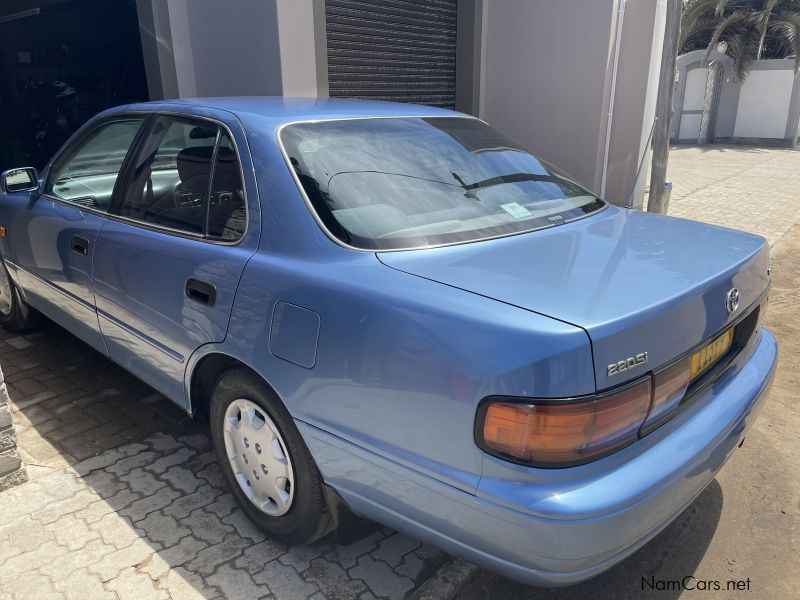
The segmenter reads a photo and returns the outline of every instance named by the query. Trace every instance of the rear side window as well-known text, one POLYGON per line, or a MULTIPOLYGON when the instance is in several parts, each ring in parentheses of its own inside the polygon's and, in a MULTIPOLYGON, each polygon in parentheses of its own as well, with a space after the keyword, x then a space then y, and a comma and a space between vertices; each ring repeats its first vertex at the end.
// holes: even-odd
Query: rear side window
POLYGON ((141 117, 111 121, 103 124, 73 142, 65 151, 52 168, 45 189, 45 193, 57 198, 96 210, 107 212, 110 206, 114 187, 124 159, 143 121, 141 117))
POLYGON ((134 165, 130 184, 124 197, 120 212, 122 216, 160 227, 205 238, 226 241, 236 241, 243 235, 246 220, 244 194, 238 157, 228 133, 214 123, 177 117, 159 116, 154 123, 134 165))

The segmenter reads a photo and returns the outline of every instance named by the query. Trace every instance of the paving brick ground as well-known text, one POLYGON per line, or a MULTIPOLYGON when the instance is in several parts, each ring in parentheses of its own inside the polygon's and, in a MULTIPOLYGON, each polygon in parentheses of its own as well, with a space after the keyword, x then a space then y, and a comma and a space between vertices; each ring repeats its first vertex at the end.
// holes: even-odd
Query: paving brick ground
MULTIPOLYGON (((440 551, 388 530, 381 530, 348 547, 337 546, 330 537, 310 547, 287 548, 265 538, 244 518, 226 491, 210 450, 206 426, 188 418, 182 411, 69 334, 53 325, 23 336, 0 331, 0 360, 9 388, 22 458, 27 467, 30 482, 0 494, 0 600, 30 598, 180 598, 203 597, 335 600, 346 599, 404 598, 448 558, 440 551)), ((679 148, 670 155, 670 177, 675 183, 670 213, 755 231, 776 243, 800 217, 800 151, 716 147, 709 149, 679 148)), ((438 588, 427 583, 425 598, 440 598, 448 581, 438 588)), ((480 572, 474 581, 479 584, 491 575, 480 572)))
POLYGON ((667 179, 673 181, 674 186, 668 214, 680 217, 700 220, 753 232, 765 236, 773 246, 800 218, 800 150, 781 148, 759 148, 740 146, 709 145, 705 146, 677 146, 670 150, 667 179))
POLYGON ((311 546, 288 548, 265 538, 238 509, 225 487, 210 447, 206 426, 187 417, 180 409, 63 330, 53 325, 23 336, 0 331, 0 359, 7 381, 22 454, 31 482, 0 493, 0 599, 113 598, 140 600, 148 598, 255 598, 332 600, 406 597, 447 558, 442 552, 384 528, 349 546, 339 546, 329 537, 311 546))

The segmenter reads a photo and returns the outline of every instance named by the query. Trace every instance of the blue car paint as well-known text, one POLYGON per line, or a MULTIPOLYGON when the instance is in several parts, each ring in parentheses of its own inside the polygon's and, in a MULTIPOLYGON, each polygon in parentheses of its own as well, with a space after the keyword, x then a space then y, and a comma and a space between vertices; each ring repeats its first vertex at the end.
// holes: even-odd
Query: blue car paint
POLYGON ((93 245, 99 232, 107 220, 102 216, 86 213, 70 206, 45 199, 32 200, 27 194, 15 199, 22 205, 7 216, 3 215, 5 225, 16 243, 7 252, 3 248, 3 256, 12 259, 6 262, 18 279, 18 287, 27 295, 33 295, 40 303, 41 310, 100 352, 106 353, 105 345, 95 313, 92 280, 93 273, 91 257, 78 255, 71 247, 73 237, 78 236, 93 245), (36 239, 53 239, 54 243, 46 245, 35 244, 36 239), (27 232, 23 237, 12 232, 27 232))
POLYGON ((315 366, 321 321, 319 314, 313 311, 284 301, 275 303, 270 328, 269 350, 271 354, 296 365, 310 369, 315 366))
POLYGON ((372 254, 338 249, 330 256, 313 259, 318 268, 313 278, 307 276, 309 260, 258 253, 247 266, 237 294, 227 344, 247 348, 238 358, 261 372, 283 397, 295 417, 396 460, 464 490, 474 492, 481 472, 483 454, 472 440, 476 400, 491 394, 534 393, 538 386, 562 395, 594 392, 590 348, 583 330, 473 294, 454 294, 447 287, 383 267, 372 254), (267 309, 277 298, 311 310, 322 316, 313 378, 303 367, 287 368, 286 362, 267 352, 271 313, 267 309))
POLYGON ((257 249, 259 239, 261 206, 258 200, 258 188, 244 130, 238 120, 227 111, 204 109, 192 114, 223 123, 232 135, 239 152, 243 173, 249 225, 243 238, 235 245, 216 244, 169 235, 128 222, 112 220, 102 229, 95 246, 95 290, 98 318, 108 348, 109 356, 121 365, 185 407, 183 383, 188 358, 204 344, 224 341, 236 290, 244 266, 257 249), (213 284, 218 289, 214 307, 202 306, 187 297, 184 286, 190 277, 213 284))
POLYGON ((487 296, 585 328, 592 340, 597 386, 600 390, 619 384, 618 377, 608 378, 607 365, 647 350, 650 362, 630 374, 635 375, 663 366, 736 320, 756 301, 770 283, 767 273, 768 249, 762 237, 698 222, 611 207, 587 222, 575 222, 532 234, 512 236, 477 244, 467 244, 431 250, 379 253, 381 262, 408 273, 487 296), (739 310, 729 313, 723 299, 733 286, 740 290, 739 310))
POLYGON ((357 512, 510 578, 534 585, 555 586, 570 585, 592 577, 620 562, 655 536, 701 493, 740 443, 755 420, 771 385, 777 358, 777 342, 766 329, 761 335, 738 359, 735 366, 686 411, 655 432, 614 455, 584 466, 565 469, 533 469, 504 463, 496 474, 497 459, 488 456, 477 495, 471 495, 425 476, 386 457, 371 452, 309 425, 300 428, 327 479, 357 512))
MULTIPOLYGON (((774 373, 777 348, 773 337, 762 328, 723 375, 688 410, 633 445, 593 463, 565 469, 536 469, 501 461, 480 451, 472 438, 476 406, 488 394, 556 398, 586 395, 640 375, 634 372, 613 382, 605 377, 605 361, 645 350, 653 357, 648 369, 668 361, 749 309, 767 289, 765 242, 758 236, 610 207, 595 215, 547 230, 477 243, 412 252, 370 253, 345 248, 331 241, 312 216, 276 142, 279 128, 289 122, 320 119, 404 116, 453 116, 451 111, 402 104, 314 99, 226 98, 151 103, 115 108, 97 117, 143 110, 203 116, 223 122, 233 132, 244 171, 250 227, 237 247, 194 242, 113 219, 101 219, 94 285, 102 329, 113 357, 190 411, 192 373, 204 358, 221 353, 250 366, 270 383, 296 420, 325 479, 359 512, 524 582, 559 585, 579 581, 606 569, 649 539, 702 491, 752 423, 774 373), (184 278, 190 273, 209 273, 221 260, 223 265, 225 305, 204 327, 182 310, 184 278), (301 339, 285 351, 297 361, 270 350, 270 339, 288 332, 273 332, 274 308, 280 301, 319 315, 317 340, 312 340, 307 319, 286 326, 301 339), (736 284, 743 292, 742 306, 735 315, 723 314, 724 300, 718 293, 736 284), (143 252, 150 270, 135 266, 143 252)), ((28 269, 16 262, 34 229, 13 230, 21 212, 44 200, 35 194, 6 194, 0 203, 0 224, 12 223, 0 247, 14 279, 24 290, 28 269)), ((75 333, 96 327, 96 314, 66 310, 58 322, 75 333)), ((27 299, 43 308, 72 301, 63 286, 49 284, 50 303, 30 293, 27 299)))

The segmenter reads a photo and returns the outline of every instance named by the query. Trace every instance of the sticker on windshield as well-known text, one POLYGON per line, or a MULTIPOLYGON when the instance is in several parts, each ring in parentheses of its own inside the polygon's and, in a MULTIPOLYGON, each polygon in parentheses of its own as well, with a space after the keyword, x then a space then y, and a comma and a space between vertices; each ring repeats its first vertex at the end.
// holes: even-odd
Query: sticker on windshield
POLYGON ((504 204, 500 207, 509 214, 516 219, 519 219, 531 216, 532 214, 528 209, 521 205, 515 202, 504 204))

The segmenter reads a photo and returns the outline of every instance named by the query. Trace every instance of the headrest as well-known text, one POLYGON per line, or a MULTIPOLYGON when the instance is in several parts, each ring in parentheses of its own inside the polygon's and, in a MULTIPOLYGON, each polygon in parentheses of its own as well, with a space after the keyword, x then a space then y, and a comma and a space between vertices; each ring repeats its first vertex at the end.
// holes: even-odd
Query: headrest
POLYGON ((217 154, 214 175, 214 189, 221 191, 235 191, 241 188, 241 181, 239 165, 235 152, 229 148, 220 147, 217 154))
POLYGON ((213 146, 198 146, 196 147, 189 147, 179 152, 176 158, 177 169, 181 181, 185 183, 196 177, 202 176, 209 177, 211 159, 213 152, 213 146))

